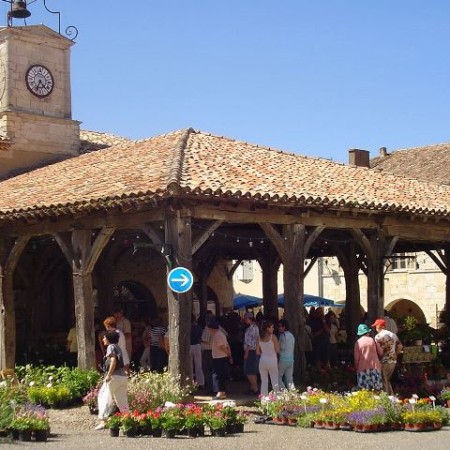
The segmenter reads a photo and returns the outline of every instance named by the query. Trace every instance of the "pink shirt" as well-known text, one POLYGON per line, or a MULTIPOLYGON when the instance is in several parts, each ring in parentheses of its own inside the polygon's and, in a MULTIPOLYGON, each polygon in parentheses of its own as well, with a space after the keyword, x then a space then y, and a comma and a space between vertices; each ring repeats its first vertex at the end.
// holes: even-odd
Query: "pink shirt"
POLYGON ((354 347, 354 356, 356 371, 359 372, 365 371, 369 369, 376 369, 381 370, 381 364, 378 356, 383 354, 382 350, 379 344, 371 337, 366 335, 367 336, 363 336, 356 341, 354 347))
POLYGON ((217 358, 223 358, 229 356, 219 347, 223 345, 227 346, 228 344, 226 336, 224 335, 220 329, 215 333, 215 334, 212 339, 212 356, 214 359, 217 358))

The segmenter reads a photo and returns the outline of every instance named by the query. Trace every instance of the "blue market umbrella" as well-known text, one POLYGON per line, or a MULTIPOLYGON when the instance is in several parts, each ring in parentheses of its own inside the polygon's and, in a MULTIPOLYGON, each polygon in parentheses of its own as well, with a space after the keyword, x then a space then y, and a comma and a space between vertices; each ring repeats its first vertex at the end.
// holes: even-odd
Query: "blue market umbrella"
MULTIPOLYGON (((333 300, 318 296, 308 294, 304 294, 304 307, 328 307, 341 308, 346 305, 335 303, 333 300)), ((278 306, 284 307, 284 293, 278 295, 278 306)))
POLYGON ((242 294, 237 294, 233 299, 233 309, 238 309, 254 307, 259 306, 262 304, 262 299, 259 298, 255 296, 242 294))

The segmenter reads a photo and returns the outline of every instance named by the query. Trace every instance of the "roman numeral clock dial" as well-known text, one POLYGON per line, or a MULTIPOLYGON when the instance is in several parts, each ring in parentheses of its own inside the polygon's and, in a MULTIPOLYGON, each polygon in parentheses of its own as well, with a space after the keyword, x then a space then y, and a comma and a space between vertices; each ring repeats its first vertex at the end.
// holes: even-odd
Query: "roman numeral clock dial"
POLYGON ((31 93, 36 96, 42 98, 50 95, 53 89, 54 85, 54 80, 50 70, 45 67, 41 65, 34 65, 29 67, 26 73, 26 84, 31 93))

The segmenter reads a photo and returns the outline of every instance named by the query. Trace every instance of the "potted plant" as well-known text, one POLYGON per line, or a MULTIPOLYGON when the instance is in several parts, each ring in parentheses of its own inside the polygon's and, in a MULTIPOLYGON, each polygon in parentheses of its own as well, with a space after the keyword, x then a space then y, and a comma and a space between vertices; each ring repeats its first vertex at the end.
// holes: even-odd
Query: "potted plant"
POLYGON ((22 441, 31 441, 33 420, 29 415, 24 415, 22 416, 17 416, 11 421, 10 425, 10 429, 18 434, 18 439, 22 441))
POLYGON ((93 387, 95 388, 90 389, 86 395, 82 398, 83 403, 89 408, 89 412, 92 414, 98 414, 98 398, 99 388, 97 387, 93 387))
POLYGON ((238 413, 236 417, 235 429, 236 433, 243 433, 245 424, 247 421, 248 420, 246 415, 242 413, 238 413))
POLYGON ((138 425, 138 423, 135 416, 131 413, 123 413, 121 417, 121 425, 120 427, 124 434, 128 437, 135 437, 137 433, 138 425))
POLYGON ((35 415, 32 419, 32 432, 36 440, 36 441, 43 442, 47 441, 48 436, 50 428, 49 421, 46 416, 41 416, 35 415))
POLYGON ((201 407, 197 405, 187 405, 184 411, 185 421, 184 426, 187 431, 188 436, 195 437, 200 434, 204 434, 204 422, 203 411, 201 407))
POLYGON ((438 396, 439 400, 440 400, 450 408, 450 387, 444 387, 440 392, 438 396))
POLYGON ((154 410, 150 410, 147 412, 147 416, 148 416, 151 424, 152 434, 153 437, 161 437, 162 433, 162 410, 161 408, 157 408, 154 410))
POLYGON ((171 407, 163 410, 162 415, 161 424, 162 428, 165 432, 166 438, 173 438, 179 432, 184 428, 184 417, 182 412, 179 407, 171 407))
POLYGON ((119 431, 121 427, 122 416, 121 413, 115 413, 115 414, 107 418, 106 426, 110 431, 110 435, 114 437, 118 437, 119 435, 119 431))
POLYGON ((207 421, 209 426, 211 430, 212 435, 216 436, 221 437, 225 436, 227 420, 220 410, 212 411, 208 416, 207 421))

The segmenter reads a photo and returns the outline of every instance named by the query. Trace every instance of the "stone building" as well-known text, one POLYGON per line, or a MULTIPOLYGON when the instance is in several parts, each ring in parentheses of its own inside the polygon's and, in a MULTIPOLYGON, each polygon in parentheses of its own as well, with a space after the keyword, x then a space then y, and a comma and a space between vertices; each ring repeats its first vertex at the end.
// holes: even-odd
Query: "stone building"
POLYGON ((170 369, 185 378, 190 376, 189 337, 191 311, 197 302, 202 313, 212 301, 218 310, 229 307, 232 296, 232 262, 236 260, 257 260, 262 268, 262 283, 265 311, 274 312, 277 306, 278 270, 282 263, 285 312, 297 337, 296 360, 301 374, 304 367, 303 343, 304 319, 302 304, 306 272, 320 258, 337 256, 344 270, 349 328, 354 329, 359 315, 360 296, 356 273, 364 266, 368 281, 367 309, 370 319, 379 315, 385 307, 381 279, 385 259, 394 252, 445 250, 450 238, 450 188, 321 159, 304 157, 187 128, 136 142, 97 133, 79 131, 79 122, 71 118, 70 79, 70 48, 73 42, 44 26, 0 27, 0 53, 2 65, 0 116, 0 170, 2 175, 0 205, 0 368, 13 366, 22 355, 29 356, 31 347, 62 337, 76 319, 79 367, 94 367, 94 320, 110 313, 116 302, 125 304, 132 320, 160 314, 167 318, 170 331, 170 369), (167 271, 181 265, 194 273, 194 289, 178 295, 167 286, 167 271), (16 52, 23 44, 25 52, 16 52))

